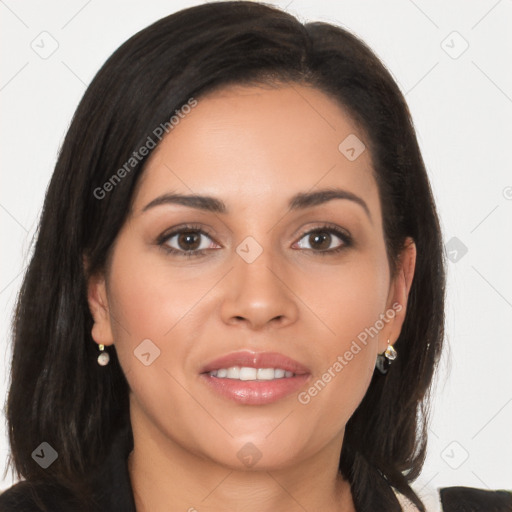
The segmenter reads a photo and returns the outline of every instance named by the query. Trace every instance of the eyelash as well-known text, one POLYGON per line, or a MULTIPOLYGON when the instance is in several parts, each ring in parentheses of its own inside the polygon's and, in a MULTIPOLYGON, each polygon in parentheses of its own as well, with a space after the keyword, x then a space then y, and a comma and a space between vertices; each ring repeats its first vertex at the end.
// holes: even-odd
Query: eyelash
MULTIPOLYGON (((213 240, 209 233, 204 230, 198 225, 191 224, 181 226, 169 233, 162 234, 157 240, 157 244, 168 253, 179 256, 189 258, 206 256, 205 252, 211 249, 199 249, 188 251, 178 250, 167 245, 167 243, 171 238, 184 232, 191 232, 203 235, 213 240)), ((322 251, 316 251, 312 249, 305 249, 316 254, 324 256, 336 254, 352 245, 352 239, 350 235, 336 226, 327 224, 318 227, 305 232, 300 235, 299 241, 307 235, 318 233, 328 233, 333 234, 339 238, 343 243, 339 247, 322 251)))

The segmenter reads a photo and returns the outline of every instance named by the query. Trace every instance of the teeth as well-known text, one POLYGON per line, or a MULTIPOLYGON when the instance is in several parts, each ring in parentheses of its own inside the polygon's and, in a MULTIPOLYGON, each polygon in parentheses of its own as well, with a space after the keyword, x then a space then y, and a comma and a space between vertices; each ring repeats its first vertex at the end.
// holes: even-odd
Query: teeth
POLYGON ((232 367, 227 369, 227 378, 234 379, 239 379, 240 377, 240 368, 238 367, 232 367))
POLYGON ((257 379, 260 380, 273 380, 275 377, 275 370, 272 368, 261 368, 257 370, 257 379))
POLYGON ((256 368, 242 367, 239 372, 239 379, 244 381, 251 380, 256 380, 257 378, 257 372, 258 370, 256 368))
POLYGON ((225 378, 246 381, 251 381, 256 380, 263 381, 267 381, 284 378, 289 378, 294 376, 293 372, 278 368, 263 368, 241 367, 232 367, 228 368, 223 368, 209 372, 209 375, 218 378, 225 378))

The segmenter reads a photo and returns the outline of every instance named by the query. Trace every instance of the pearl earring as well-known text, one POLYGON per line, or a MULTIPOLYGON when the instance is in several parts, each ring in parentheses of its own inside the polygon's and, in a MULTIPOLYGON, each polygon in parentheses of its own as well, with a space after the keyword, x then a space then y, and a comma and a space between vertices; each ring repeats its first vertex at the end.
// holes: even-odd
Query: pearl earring
POLYGON ((105 348, 103 344, 100 344, 99 347, 100 353, 97 359, 98 364, 101 366, 105 366, 109 363, 110 359, 109 353, 105 351, 104 352, 105 348))

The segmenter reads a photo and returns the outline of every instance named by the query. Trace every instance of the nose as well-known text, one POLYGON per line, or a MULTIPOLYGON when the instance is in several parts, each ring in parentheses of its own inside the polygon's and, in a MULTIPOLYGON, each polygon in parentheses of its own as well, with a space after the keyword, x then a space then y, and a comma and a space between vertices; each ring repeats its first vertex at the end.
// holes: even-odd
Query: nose
POLYGON ((246 324, 248 328, 255 330, 263 330, 269 327, 284 327, 293 323, 297 320, 299 311, 293 291, 293 285, 290 272, 286 272, 282 266, 278 266, 269 251, 265 250, 253 263, 248 263, 241 258, 236 261, 234 269, 229 273, 228 278, 224 284, 225 288, 224 298, 221 307, 222 320, 227 324, 232 325, 246 324))

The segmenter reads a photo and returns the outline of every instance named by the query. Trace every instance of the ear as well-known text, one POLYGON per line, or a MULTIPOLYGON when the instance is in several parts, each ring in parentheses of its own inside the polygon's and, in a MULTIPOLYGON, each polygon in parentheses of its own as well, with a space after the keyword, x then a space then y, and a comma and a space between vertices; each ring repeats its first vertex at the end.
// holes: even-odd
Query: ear
POLYGON ((110 345, 114 343, 112 332, 105 278, 103 274, 100 274, 89 277, 87 285, 88 303, 94 322, 91 333, 93 339, 97 344, 110 345))
POLYGON ((394 316, 386 325, 379 338, 379 353, 385 352, 387 345, 387 341, 389 338, 390 344, 394 344, 399 336, 405 319, 407 307, 407 302, 415 271, 416 259, 416 246, 413 239, 408 237, 405 242, 399 257, 398 267, 395 276, 391 282, 386 311, 394 311, 394 316))

